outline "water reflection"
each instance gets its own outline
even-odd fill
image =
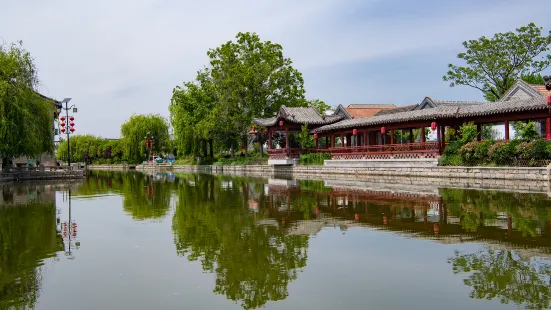
[[[246,310],[268,306],[275,301],[290,300],[289,295],[298,294],[290,287],[304,285],[304,275],[299,272],[316,268],[330,268],[334,266],[314,267],[312,252],[324,237],[319,233],[328,227],[333,227],[350,236],[355,228],[357,243],[375,236],[385,239],[378,244],[380,250],[403,246],[402,237],[425,239],[432,245],[453,245],[437,259],[450,275],[437,275],[447,279],[456,274],[450,281],[468,289],[471,297],[463,292],[450,291],[450,294],[465,294],[464,300],[492,300],[521,307],[546,308],[550,307],[551,249],[551,205],[549,198],[543,194],[451,189],[409,185],[368,183],[354,180],[342,181],[297,180],[280,178],[258,178],[197,174],[160,174],[92,172],[83,183],[71,189],[72,197],[88,202],[87,207],[107,201],[117,204],[105,206],[113,217],[122,211],[127,222],[148,220],[145,225],[127,226],[114,221],[113,230],[124,241],[154,226],[170,235],[165,247],[156,247],[160,259],[169,254],[178,266],[169,266],[176,270],[188,260],[200,262],[203,271],[214,275],[213,292],[234,302]],[[1,188],[0,209],[0,308],[18,307],[31,309],[37,302],[41,285],[41,263],[65,249],[63,237],[76,242],[76,226],[67,213],[67,234],[63,229],[63,220],[56,231],[56,207],[55,192],[68,190],[58,186],[36,185]],[[92,218],[77,218],[88,223],[89,235],[98,234],[94,227],[107,219],[88,210],[80,212]],[[101,249],[93,248],[94,243],[82,241],[91,252],[80,251],[83,257]],[[364,274],[370,290],[378,285],[369,274]],[[369,262],[371,253],[350,250],[351,255],[364,255]],[[396,262],[407,262],[408,258],[388,257]],[[455,246],[463,246],[461,251],[452,252]],[[402,276],[389,271],[389,278]],[[104,243],[96,240],[95,247],[101,247]],[[470,250],[465,250],[464,244],[471,244]],[[123,254],[133,257],[137,251]],[[317,273],[325,273],[323,269],[315,269]],[[381,270],[390,267],[382,263]],[[355,289],[344,284],[343,289]],[[329,282],[340,279],[323,279]]]
[[[53,256],[63,248],[61,238],[56,228],[56,220],[55,191],[45,185],[36,185],[32,186],[3,186],[0,207],[0,309],[17,309],[34,308],[39,295],[42,279],[42,271],[40,267],[44,259]]]
[[[260,221],[267,216],[257,211],[266,199],[263,184],[251,183],[246,179],[225,180],[207,175],[183,175],[178,190],[178,202],[173,219],[173,228],[177,252],[191,260],[200,260],[205,271],[216,273],[215,292],[241,304],[244,309],[253,309],[263,306],[269,301],[282,300],[288,296],[287,284],[296,279],[298,270],[306,266],[308,241],[306,236],[287,235],[278,226],[256,225],[255,221]]]
[[[518,253],[508,250],[498,250],[488,249],[477,253],[463,254],[456,252],[454,257],[449,261],[453,266],[454,273],[466,273],[470,274],[464,281],[465,285],[472,287],[471,298],[492,300],[497,298],[504,304],[514,303],[518,305],[525,305],[530,309],[545,309],[550,306],[551,296],[550,280],[551,272],[551,262],[535,258],[521,257]]]
[[[165,174],[155,175],[151,175],[139,173],[128,173],[106,172],[101,172],[92,172],[82,186],[76,191],[75,196],[80,198],[91,197],[95,197],[111,193],[120,194],[123,199],[123,209],[136,220],[161,219],[169,213],[172,191],[173,178],[167,178]]]

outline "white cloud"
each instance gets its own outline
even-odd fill
[[[303,0],[257,1],[242,0],[234,1],[215,0],[202,2],[197,1],[121,0],[116,1],[102,0],[88,2],[65,0],[20,0],[2,4],[0,15],[0,36],[6,41],[23,40],[27,48],[36,57],[45,93],[56,98],[71,97],[79,109],[77,132],[93,133],[111,137],[118,137],[120,125],[133,113],[159,113],[166,116],[172,88],[183,81],[192,79],[197,71],[207,64],[206,51],[234,38],[238,31],[255,31],[265,40],[270,40],[283,44],[287,56],[293,59],[297,68],[302,71],[360,61],[367,61],[393,57],[405,57],[413,51],[437,52],[443,49],[460,49],[460,41],[499,31],[506,31],[533,20],[545,21],[551,5],[546,0],[532,1],[530,7],[518,2],[511,2],[495,7],[481,5],[459,16],[453,12],[432,16],[429,4],[425,16],[381,16],[367,20],[347,20],[343,14],[358,8],[369,10],[369,4],[380,5],[382,1]],[[339,89],[331,89],[331,77],[317,79],[329,85],[313,85],[333,97],[338,96]],[[366,72],[366,77],[374,78],[375,72]],[[318,95],[323,99],[323,92]]]

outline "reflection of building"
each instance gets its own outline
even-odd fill
[[[269,219],[264,219],[258,224],[271,225],[281,225],[288,235],[314,235],[326,227],[338,227],[342,230],[360,226],[390,231],[410,237],[429,238],[444,243],[481,242],[496,248],[529,248],[525,255],[537,253],[547,256],[551,249],[551,218],[544,217],[549,213],[545,209],[539,219],[531,212],[515,212],[516,208],[520,210],[522,206],[501,206],[516,213],[512,215],[495,207],[488,208],[482,200],[476,206],[484,210],[491,209],[491,217],[483,216],[480,210],[473,209],[473,197],[463,202],[453,195],[462,190],[446,190],[426,186],[410,186],[353,181],[318,181],[318,188],[314,190],[312,184],[295,184],[284,181],[269,180]],[[527,224],[535,235],[527,238],[526,231],[522,231]],[[441,195],[447,191],[451,198]],[[465,192],[483,193],[471,190]],[[502,195],[514,195],[509,192]]]

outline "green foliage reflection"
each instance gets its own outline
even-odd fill
[[[217,277],[214,292],[226,295],[227,298],[240,303],[245,310],[261,307],[269,301],[282,300],[288,296],[287,284],[297,278],[298,270],[306,266],[308,241],[308,236],[298,236],[286,235],[276,226],[255,225],[255,218],[261,217],[260,213],[252,214],[246,206],[253,198],[241,190],[247,186],[233,179],[231,184],[223,184],[223,178],[206,175],[194,175],[192,178],[180,183],[177,208],[173,220],[173,227],[176,248],[179,255],[185,255],[191,261],[200,260],[205,271],[215,272]],[[259,199],[262,206],[264,198],[261,190]]]
[[[454,273],[467,273],[471,274],[464,280],[465,285],[473,287],[470,298],[491,300],[499,298],[502,304],[514,303],[518,305],[524,305],[530,309],[542,309],[550,307],[551,295],[551,289],[547,282],[551,274],[551,266],[548,262],[532,259],[524,259],[512,251],[503,251],[487,249],[473,254],[461,254],[457,252],[449,261],[453,266]]]

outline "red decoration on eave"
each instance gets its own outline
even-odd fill
[[[314,139],[318,139],[318,134],[314,134]]]
[[[279,122],[279,126],[283,126],[284,123],[283,120],[280,120]]]
[[[385,127],[381,127],[381,134],[383,134],[383,136],[386,132],[386,128]]]
[[[547,104],[550,105],[551,105],[551,95],[549,96],[547,96]]]
[[[433,131],[436,130],[437,126],[437,123],[436,122],[432,122],[431,124],[431,128]]]
[[[353,135],[356,136],[357,134],[357,129],[353,129]]]

